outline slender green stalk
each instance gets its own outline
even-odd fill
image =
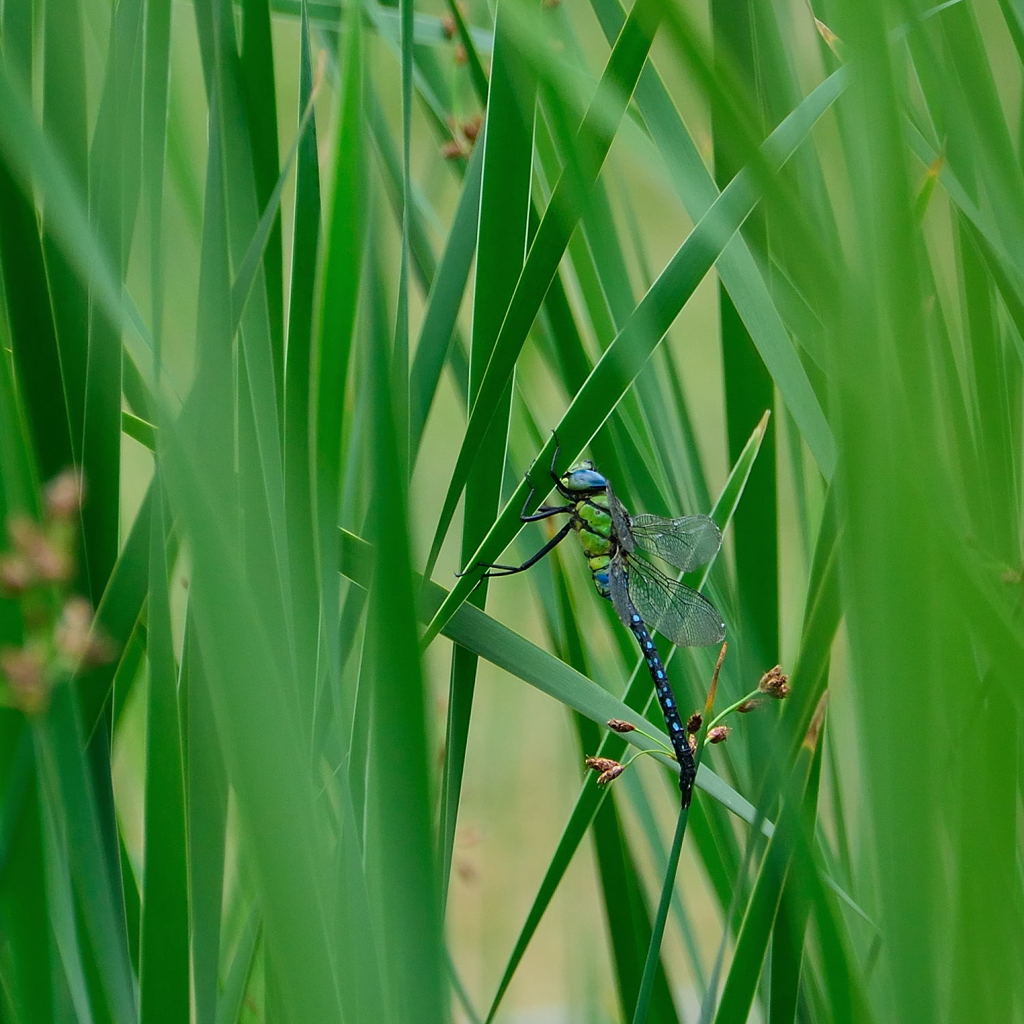
[[[644,1024],[648,1018],[649,1006],[655,973],[659,960],[668,914],[676,884],[676,875],[689,816],[689,807],[680,809],[668,857],[661,894],[652,929],[649,947],[639,994],[632,1016],[632,1024]]]

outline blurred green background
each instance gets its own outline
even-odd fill
[[[1024,272],[1024,8],[1015,0],[825,0],[821,3],[513,0],[384,4],[303,0],[6,0],[0,10],[0,687],[0,1020],[204,1022],[1024,1021],[1021,799]],[[790,677],[790,698],[729,719],[729,742],[706,749],[688,819],[667,757],[642,757],[609,787],[596,787],[583,755],[627,759],[654,740],[607,731],[610,716],[662,727],[644,664],[570,543],[521,576],[480,586],[455,572],[478,561],[522,562],[551,535],[548,522],[519,527],[530,479],[543,490],[558,437],[558,467],[592,456],[632,512],[715,515],[726,541],[703,584],[729,625],[715,710],[741,700],[776,663]],[[703,708],[717,652],[660,642],[681,708]]]

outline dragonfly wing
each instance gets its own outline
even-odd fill
[[[631,517],[612,490],[610,483],[607,488],[608,505],[616,538],[620,546],[625,552],[630,553],[634,550],[634,540],[631,528]]]
[[[630,625],[634,609],[629,594],[627,569],[620,553],[612,558],[609,567],[609,595],[617,615],[624,624]]]
[[[725,635],[725,624],[716,608],[702,595],[688,586],[665,575],[653,565],[638,558],[629,558],[628,563],[628,596],[649,628],[658,631],[674,643],[683,646],[704,646],[721,643]]]
[[[707,516],[694,515],[673,519],[669,519],[647,514],[641,514],[630,518],[629,523],[631,534],[637,547],[654,554],[685,573],[709,562],[721,547],[722,535],[716,523]]]

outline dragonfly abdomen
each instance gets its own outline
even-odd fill
[[[588,562],[595,587],[600,595],[609,600],[611,596],[609,572],[610,556],[606,554],[588,557]]]
[[[689,805],[696,770],[686,730],[682,722],[674,695],[663,663],[652,638],[640,615],[633,609],[629,617],[628,625],[638,642],[651,675],[673,749],[680,767],[680,785],[683,807]]]

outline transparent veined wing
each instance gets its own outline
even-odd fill
[[[622,504],[615,495],[609,483],[606,488],[609,510],[612,521],[613,531],[620,546],[626,553],[631,553],[634,549],[633,535],[630,526],[631,518]]]
[[[625,625],[629,626],[634,609],[628,592],[628,576],[624,557],[621,553],[613,557],[609,565],[609,581],[610,599],[619,618]]]
[[[725,636],[725,624],[716,608],[702,595],[688,586],[665,575],[653,565],[637,557],[626,557],[624,570],[629,598],[649,628],[661,633],[675,644],[683,646],[704,646],[721,643]],[[616,610],[622,615],[617,603]]]
[[[647,514],[641,514],[629,518],[628,528],[637,547],[654,554],[685,573],[709,562],[719,550],[722,540],[721,532],[713,520],[703,515],[692,515],[674,519],[669,519]]]

